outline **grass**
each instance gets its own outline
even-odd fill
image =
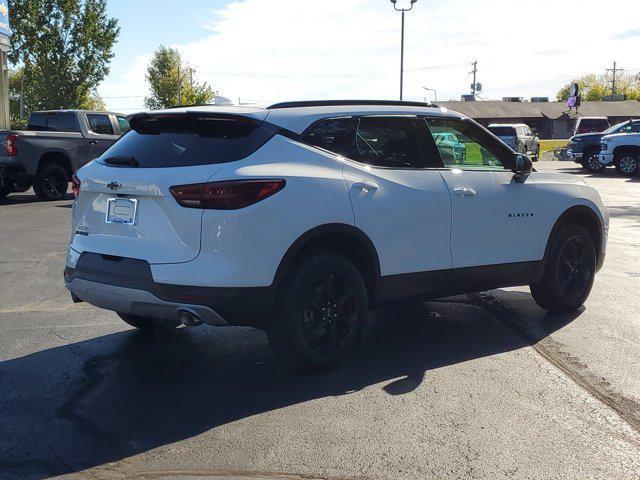
[[[568,143],[568,140],[540,140],[540,158],[546,152],[554,150],[557,148],[565,147]]]

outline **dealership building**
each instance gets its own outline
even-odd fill
[[[438,106],[447,108],[465,115],[486,126],[493,123],[524,123],[528,125],[543,139],[566,139],[572,136],[577,117],[593,116],[607,117],[611,125],[635,118],[640,118],[640,102],[635,100],[615,101],[583,101],[577,110],[568,108],[564,102],[532,101],[518,101],[506,100],[504,101],[452,101],[436,102]]]

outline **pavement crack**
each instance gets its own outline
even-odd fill
[[[511,331],[529,345],[546,360],[560,370],[575,383],[592,396],[609,407],[617,413],[619,417],[633,429],[640,434],[640,404],[634,400],[626,397],[613,389],[612,385],[605,379],[591,372],[587,366],[577,357],[566,351],[563,344],[553,339],[550,335],[540,331],[533,331],[531,326],[522,324],[513,318],[517,315],[491,295],[486,293],[468,294],[471,301],[476,305],[483,307],[504,324]]]

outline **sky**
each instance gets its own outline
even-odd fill
[[[399,88],[401,16],[388,0],[181,0],[108,0],[108,14],[120,21],[121,31],[110,73],[98,89],[109,109],[129,114],[144,109],[144,96],[149,94],[144,72],[155,49],[162,44],[177,48],[189,64],[197,70],[196,79],[212,86],[219,94],[235,101],[269,104],[277,101],[311,99],[398,99]],[[554,96],[561,86],[585,73],[604,73],[616,61],[619,68],[640,75],[640,7],[637,0],[617,0],[610,11],[603,0],[418,0],[405,18],[405,61],[404,100],[458,99],[470,90],[472,62],[477,60],[482,99],[500,99],[505,96]],[[409,0],[397,0],[398,8],[409,6]]]

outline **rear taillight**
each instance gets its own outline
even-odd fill
[[[72,180],[72,191],[75,199],[76,198],[77,200],[80,190],[81,183],[79,179],[76,175],[73,175]]]
[[[261,179],[259,180],[244,180],[213,182],[208,183],[174,186],[169,189],[178,203],[184,207],[208,209],[231,210],[243,208],[256,203],[280,191],[285,185],[285,179]]]
[[[5,142],[6,154],[8,156],[16,156],[17,154],[17,143],[19,136],[16,134],[8,134]]]

